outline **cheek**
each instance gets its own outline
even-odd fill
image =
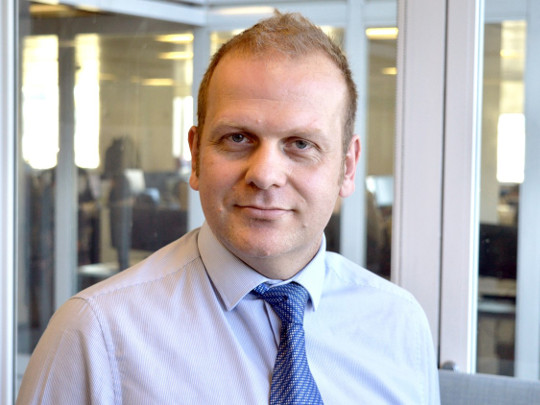
[[[211,158],[201,159],[201,163],[199,175],[199,188],[202,193],[204,193],[204,197],[213,200],[230,192],[237,181],[236,174],[237,170],[229,163],[217,160]]]
[[[343,175],[343,166],[341,157],[336,157],[325,163],[320,165],[317,167],[304,170],[304,176],[298,176],[300,177],[310,184],[312,189],[315,188],[319,189],[322,194],[330,194],[338,191]]]
[[[222,169],[226,167],[226,165],[215,158],[213,153],[204,152],[200,154],[199,174],[201,186],[204,186],[204,183],[213,183],[214,181],[218,181],[226,175],[226,170]]]
[[[339,176],[337,170],[321,171],[316,170],[304,175],[304,176],[297,176],[296,188],[302,196],[311,209],[318,211],[323,215],[327,215],[324,211],[329,210],[329,215],[332,211],[339,192]]]

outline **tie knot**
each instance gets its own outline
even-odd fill
[[[261,298],[268,302],[284,324],[296,323],[303,324],[304,311],[308,298],[308,291],[298,283],[292,282],[287,284],[275,287],[269,287],[265,284],[261,284],[254,288],[253,292]]]

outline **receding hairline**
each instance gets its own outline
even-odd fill
[[[343,86],[343,103],[344,113],[342,116],[344,126],[347,118],[347,106],[350,101],[351,96],[347,84],[347,79],[340,68],[333,59],[327,53],[322,50],[313,50],[303,53],[294,53],[284,52],[280,49],[272,48],[263,48],[254,50],[248,47],[240,49],[234,47],[223,54],[213,68],[210,75],[206,78],[207,82],[205,88],[205,113],[208,106],[208,98],[216,72],[223,64],[235,59],[242,60],[247,60],[266,61],[279,63],[282,61],[293,61],[312,60],[314,63],[317,58],[325,60],[329,69],[332,69],[336,76],[341,82]],[[341,135],[345,136],[345,132]]]

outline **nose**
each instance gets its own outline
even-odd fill
[[[246,183],[254,186],[260,189],[265,190],[275,187],[283,186],[286,182],[288,166],[285,158],[281,150],[277,145],[267,144],[264,143],[259,145],[249,158],[247,162],[248,167],[246,172],[245,179]]]

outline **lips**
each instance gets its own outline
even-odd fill
[[[290,210],[282,208],[274,207],[270,207],[254,205],[237,205],[236,208],[244,215],[251,219],[262,220],[266,220],[268,221],[273,220],[277,220],[290,213]]]

